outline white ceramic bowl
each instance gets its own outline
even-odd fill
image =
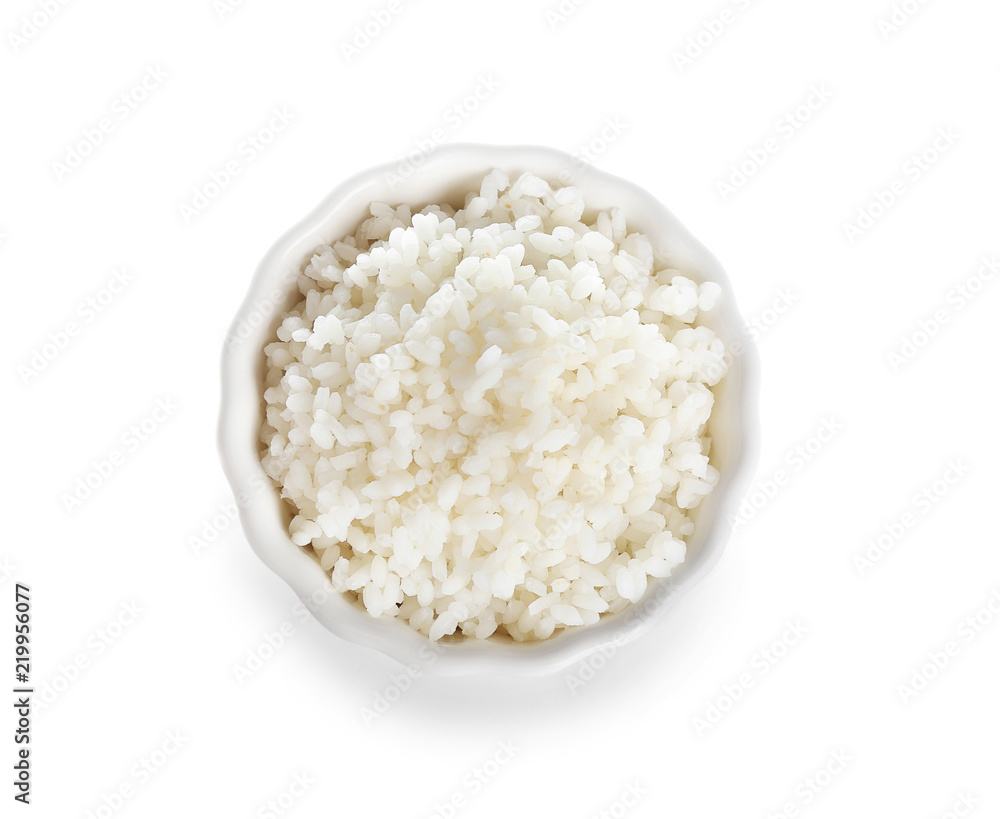
[[[419,665],[442,675],[487,674],[521,675],[545,673],[567,667],[608,643],[625,644],[661,620],[676,595],[701,580],[719,559],[731,530],[724,515],[741,499],[755,456],[757,395],[756,356],[744,334],[729,282],[718,261],[652,196],[635,185],[601,171],[557,150],[538,147],[456,145],[439,148],[402,181],[397,164],[367,170],[344,182],[272,247],[261,263],[228,336],[224,353],[219,439],[225,473],[241,506],[240,518],[248,540],[259,557],[295,591],[322,624],[338,637],[376,649],[406,665]],[[713,442],[711,459],[722,475],[720,484],[694,512],[695,532],[688,540],[688,558],[670,579],[651,581],[645,598],[624,612],[603,618],[598,624],[561,631],[546,641],[518,644],[508,638],[434,644],[399,620],[370,617],[358,603],[336,591],[312,554],[292,543],[287,532],[288,512],[260,465],[258,437],[263,411],[264,347],[273,337],[281,315],[300,299],[293,281],[316,247],[355,232],[372,201],[421,205],[448,202],[461,205],[466,191],[477,189],[482,177],[495,167],[513,175],[528,170],[546,179],[578,185],[590,209],[624,208],[630,230],[649,235],[659,262],[722,285],[723,296],[707,322],[731,349],[736,341],[743,346],[716,392],[716,405],[708,428]]]

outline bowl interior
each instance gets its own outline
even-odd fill
[[[656,199],[636,186],[549,148],[462,146],[442,147],[416,167],[385,166],[360,174],[341,185],[303,221],[280,239],[263,260],[227,338],[223,363],[223,394],[220,434],[224,468],[236,494],[253,498],[241,505],[241,521],[251,545],[268,566],[287,581],[316,617],[335,634],[381,651],[405,664],[432,665],[440,673],[459,674],[489,671],[509,674],[536,673],[570,665],[604,643],[629,641],[651,625],[679,591],[705,574],[719,557],[730,529],[721,516],[746,471],[746,430],[751,410],[748,379],[753,362],[729,282],[719,263]],[[264,346],[272,340],[282,315],[301,299],[294,282],[316,247],[354,233],[367,216],[370,202],[409,203],[415,211],[429,204],[463,205],[466,192],[477,189],[484,175],[496,167],[514,176],[528,170],[555,183],[577,185],[588,204],[588,215],[617,206],[625,210],[629,229],[649,235],[658,264],[674,267],[698,281],[716,281],[724,289],[717,308],[700,320],[712,328],[730,349],[742,344],[740,355],[730,356],[730,370],[714,391],[716,400],[708,431],[712,441],[711,460],[721,473],[720,485],[691,513],[696,532],[688,540],[688,558],[670,579],[651,580],[645,598],[622,613],[602,618],[596,625],[560,631],[546,641],[520,644],[500,636],[482,642],[459,638],[434,644],[398,620],[371,617],[352,597],[336,592],[311,550],[293,545],[286,530],[291,514],[260,466],[258,437],[263,416]]]

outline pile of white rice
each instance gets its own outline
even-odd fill
[[[296,512],[289,531],[295,544],[312,547],[336,586],[357,596],[372,616],[397,617],[434,640],[456,633],[484,640],[498,631],[519,640],[546,639],[560,628],[592,624],[642,598],[649,577],[664,578],[684,560],[692,524],[687,515],[718,482],[705,433],[715,385],[726,371],[722,341],[697,318],[714,305],[721,288],[657,266],[648,237],[628,232],[624,214],[616,208],[585,220],[585,202],[576,187],[557,188],[529,173],[511,183],[505,173],[493,170],[459,210],[436,204],[411,215],[410,207],[375,204],[356,235],[317,249],[298,280],[303,299],[284,319],[267,351],[263,466]]]

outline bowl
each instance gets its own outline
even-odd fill
[[[494,674],[517,676],[551,673],[580,662],[597,649],[627,644],[654,626],[666,628],[667,613],[676,597],[699,582],[720,559],[731,530],[725,516],[742,498],[755,457],[757,384],[756,355],[734,302],[733,290],[720,264],[657,199],[639,187],[554,149],[530,146],[451,145],[439,148],[428,156],[364,171],[343,183],[271,248],[260,264],[224,343],[219,441],[224,470],[240,508],[240,520],[249,543],[264,563],[288,584],[323,626],[340,638],[374,649],[401,663],[445,675]],[[264,347],[273,337],[282,315],[300,299],[294,280],[317,246],[356,232],[372,201],[423,206],[436,203],[462,204],[463,198],[494,167],[514,175],[528,170],[552,182],[579,186],[590,210],[623,207],[630,230],[649,235],[658,263],[677,268],[699,281],[716,281],[724,290],[717,307],[699,320],[712,328],[732,352],[729,372],[715,389],[716,400],[708,431],[712,439],[711,462],[720,470],[720,483],[693,512],[694,534],[687,539],[688,557],[670,578],[650,579],[645,597],[632,606],[593,625],[561,630],[545,641],[519,643],[502,636],[483,641],[464,639],[434,643],[400,620],[372,617],[350,596],[337,592],[311,550],[294,545],[287,532],[289,513],[260,463],[258,437],[263,415]]]

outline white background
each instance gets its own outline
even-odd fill
[[[982,262],[998,253],[999,6],[984,0],[910,2],[890,31],[891,2],[585,2],[558,20],[544,3],[405,2],[367,46],[349,55],[343,47],[384,3],[263,2],[51,3],[10,0],[1,12],[2,149],[0,153],[5,534],[0,551],[3,688],[13,687],[14,582],[33,590],[33,804],[18,806],[4,783],[4,816],[438,816],[456,795],[459,817],[572,816],[947,816],[964,799],[963,815],[1000,817],[1000,662],[1000,560],[996,532],[996,313],[1000,287]],[[655,630],[615,655],[582,687],[569,678],[507,682],[418,677],[400,697],[390,660],[337,639],[295,612],[296,598],[254,555],[225,511],[231,498],[219,468],[215,437],[221,343],[257,262],[273,241],[349,174],[408,154],[438,129],[446,142],[536,143],[591,154],[597,164],[654,192],[724,263],[744,315],[755,318],[763,367],[758,492],[782,472],[785,484],[741,523],[714,574],[683,598]],[[68,510],[66,496],[115,451],[119,462],[90,498]],[[773,150],[729,196],[717,184],[770,137]],[[902,533],[865,568],[855,558],[908,514]],[[261,151],[246,147],[278,109],[292,119]],[[951,642],[952,650],[917,694],[901,688]],[[471,783],[505,741],[518,749],[484,785]],[[3,716],[3,782],[9,783],[14,756],[12,708]],[[235,159],[240,174],[215,191],[210,177]],[[145,77],[152,88],[131,110],[122,101]],[[184,211],[199,191],[216,194],[194,217]],[[790,622],[807,632],[775,657]],[[483,76],[500,87],[465,106]],[[115,269],[130,277],[119,293],[103,292]],[[644,795],[633,807],[616,804],[629,785]],[[158,399],[174,407],[160,424],[150,420]],[[236,671],[261,653],[268,658],[249,676]],[[385,694],[396,700],[384,714],[367,714]],[[153,432],[137,443],[128,430],[144,421]],[[860,208],[878,218],[857,236]],[[841,431],[811,441],[827,422]]]

